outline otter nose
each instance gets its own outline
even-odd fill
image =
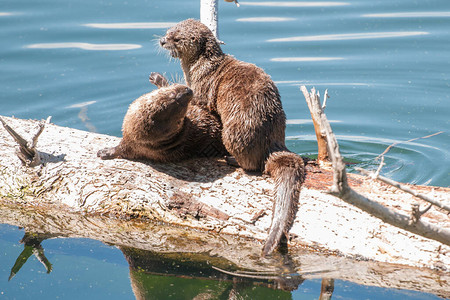
[[[187,95],[192,96],[193,94],[192,88],[191,90],[189,87],[186,87],[185,92]]]
[[[167,38],[163,37],[159,40],[161,46],[164,46],[166,43],[166,39]]]

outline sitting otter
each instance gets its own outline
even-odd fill
[[[285,144],[285,133],[286,119],[278,90],[271,78],[260,68],[252,64],[240,61],[222,51],[216,38],[209,28],[197,20],[189,19],[179,23],[168,30],[160,40],[160,46],[169,51],[171,56],[180,60],[185,79],[187,84],[209,109],[212,113],[218,115],[222,124],[222,140],[227,150],[236,160],[240,167],[247,171],[264,171],[274,178],[276,194],[271,228],[263,249],[263,254],[269,254],[285,241],[296,214],[301,187],[304,180],[305,169],[302,158],[298,155],[289,151]]]
[[[118,146],[98,151],[97,156],[104,160],[117,158],[132,159],[143,159],[160,162],[173,162],[195,157],[219,157],[227,154],[221,140],[221,126],[218,118],[201,105],[194,103],[192,90],[185,85],[177,84],[169,85],[168,81],[159,73],[151,73],[150,82],[156,85],[159,89],[140,97],[131,104],[124,118],[122,129],[123,137]]]

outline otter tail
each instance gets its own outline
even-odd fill
[[[286,151],[272,152],[265,165],[265,172],[269,174],[275,181],[275,199],[273,209],[272,223],[270,228],[268,237],[263,248],[263,256],[272,253],[280,244],[283,238],[287,238],[288,233],[294,221],[298,206],[301,186],[304,180],[304,166],[303,159],[297,154]]]

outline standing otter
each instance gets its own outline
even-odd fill
[[[263,70],[252,64],[243,62],[223,53],[215,37],[208,27],[196,20],[189,19],[179,23],[167,31],[165,36],[160,39],[160,45],[170,52],[171,56],[179,58],[186,82],[198,97],[205,102],[211,111],[219,115],[222,125],[222,140],[228,152],[235,157],[236,161],[246,171],[264,171],[272,176],[275,181],[276,197],[273,210],[272,222],[268,237],[263,248],[263,255],[271,253],[284,241],[294,220],[297,208],[301,185],[304,179],[304,165],[301,157],[289,151],[285,145],[285,136],[286,118],[281,103],[279,92],[273,81]]]
[[[124,118],[122,129],[123,137],[118,146],[111,148],[106,148],[98,151],[97,156],[103,159],[123,158],[128,159],[146,159],[161,162],[173,162],[194,157],[210,157],[223,156],[227,153],[221,141],[221,126],[217,117],[200,105],[192,103],[193,93],[189,87],[179,84],[170,85],[164,77],[157,73],[152,73],[149,81],[156,85],[159,89],[140,97],[131,104]]]

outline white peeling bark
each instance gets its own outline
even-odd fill
[[[265,239],[270,225],[273,194],[273,184],[270,178],[247,174],[240,169],[235,169],[219,159],[198,159],[175,164],[162,164],[135,162],[122,159],[103,161],[96,157],[96,152],[101,148],[114,146],[119,142],[119,138],[48,124],[39,138],[36,148],[43,164],[33,168],[24,167],[15,154],[16,143],[6,130],[0,127],[0,202],[26,206],[43,205],[75,212],[108,216],[158,220],[167,223],[207,230],[214,234],[222,233],[250,238],[257,242]],[[290,251],[294,253],[304,246],[336,251],[345,255],[353,255],[378,261],[432,268],[447,268],[450,264],[450,247],[387,224],[327,193],[332,183],[332,173],[325,170],[320,170],[308,164],[306,181],[300,196],[298,213],[291,231]],[[412,196],[379,182],[354,174],[348,174],[352,188],[374,201],[401,212],[409,212]],[[420,218],[446,230],[450,227],[449,216],[439,208],[433,208]],[[28,132],[34,133],[39,123],[34,121],[4,118],[6,122],[20,134],[26,137]],[[450,189],[435,187],[431,197],[438,199],[447,199]],[[421,193],[429,193],[432,188],[415,186]]]

